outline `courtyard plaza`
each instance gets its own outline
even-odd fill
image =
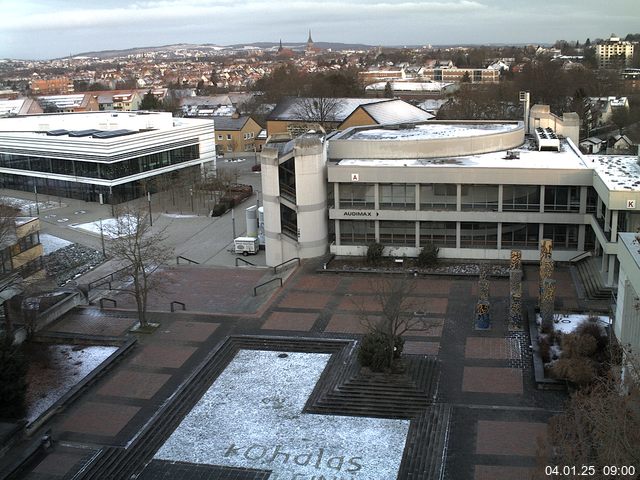
[[[47,333],[96,338],[135,335],[137,342],[134,349],[86,388],[80,397],[51,418],[40,430],[50,430],[54,443],[44,456],[31,464],[24,478],[36,480],[71,478],[87,467],[101,451],[125,452],[150,423],[163,421],[155,415],[195,376],[205,360],[223,348],[228,337],[319,340],[360,338],[365,332],[359,305],[365,305],[370,319],[382,314],[371,287],[372,275],[317,273],[318,262],[310,261],[283,273],[284,286],[253,296],[253,286],[272,275],[264,269],[196,266],[172,267],[171,298],[185,302],[188,310],[170,313],[167,296],[150,299],[151,320],[160,324],[152,334],[132,334],[129,330],[136,322],[134,308],[123,300],[117,307],[101,310],[95,307],[78,308],[48,327]],[[477,277],[422,276],[415,280],[414,300],[428,320],[428,328],[405,334],[405,357],[437,358],[440,365],[435,402],[451,407],[444,448],[444,479],[526,479],[536,467],[537,444],[545,437],[548,419],[563,407],[564,393],[538,390],[533,379],[528,334],[507,329],[508,279],[490,278],[492,327],[487,332],[474,329],[474,309],[477,292]],[[147,465],[140,478],[207,479],[314,478],[311,474],[286,471],[268,478],[271,465],[224,461],[184,459],[171,448],[171,434],[182,430],[181,422],[197,409],[198,398],[234,389],[234,369],[241,371],[243,366],[231,361],[228,372],[220,368],[220,388],[203,393],[181,412],[171,428],[159,431],[152,449],[138,454],[143,457],[127,475],[137,474]],[[232,430],[236,421],[239,438],[228,431],[209,431],[195,443],[215,443],[218,434],[233,444],[232,451],[243,458],[256,458],[263,453],[261,449],[245,450],[268,440],[241,438],[243,410],[231,414],[232,409],[221,409],[216,428]],[[372,450],[371,458],[390,469],[360,477],[387,479],[395,478],[404,445],[406,428],[400,424],[387,432],[380,430],[381,450]],[[555,271],[558,284],[556,306],[561,309],[580,308],[583,301],[568,269],[561,266]],[[287,431],[290,443],[275,451],[282,459],[323,450],[322,441],[307,445],[303,432]],[[523,290],[526,303],[536,302],[538,275],[536,266],[524,266]],[[363,456],[350,453],[340,463],[343,477],[360,478],[351,471]],[[327,359],[321,356],[319,361],[302,361],[310,364],[307,391],[312,388]],[[325,423],[328,435],[345,427],[355,437],[364,422],[354,421],[352,426],[337,428],[328,415]],[[353,445],[344,433],[345,442],[337,447],[349,450]],[[264,455],[273,455],[274,444],[264,445]],[[239,409],[252,409],[252,405],[239,403]],[[215,378],[202,387],[217,386]],[[315,428],[323,431],[322,415],[319,421]],[[240,349],[236,356],[240,360],[247,350]],[[277,425],[264,425],[263,430],[276,429]],[[326,473],[315,478],[332,479]],[[378,458],[386,449],[388,457]]]

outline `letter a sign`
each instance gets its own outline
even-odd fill
[[[359,180],[359,174],[357,173],[352,173],[351,176],[351,181],[354,182],[358,182]]]
[[[636,207],[636,201],[634,200],[627,200],[627,209],[635,209]]]

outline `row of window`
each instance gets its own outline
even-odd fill
[[[0,153],[0,167],[47,173],[51,173],[83,177],[111,180],[136,174],[197,159],[199,158],[199,145],[193,145],[133,158],[113,163],[101,163],[43,157],[33,157],[21,155]]]
[[[420,210],[457,210],[457,184],[379,184],[379,209],[416,210],[416,192],[419,187]],[[461,188],[460,206],[462,211],[498,211],[499,185],[485,185],[463,184]],[[536,185],[503,185],[502,211],[540,211],[541,187]],[[580,204],[580,186],[546,186],[544,190],[544,211],[561,212],[579,212]],[[375,184],[339,184],[339,209],[375,209]],[[589,188],[587,198],[587,212],[595,211],[597,196],[594,189]]]
[[[460,222],[460,247],[465,248],[497,248],[498,240],[498,224],[486,222]],[[502,223],[501,240],[502,248],[526,248],[537,249],[539,245],[539,224]],[[389,246],[416,246],[416,221],[379,221],[379,242]],[[456,248],[457,222],[419,222],[419,245],[423,246],[430,243],[440,247]],[[375,228],[375,221],[340,220],[340,245],[366,245],[376,241]],[[546,224],[543,227],[543,237],[552,239],[556,249],[578,249],[578,225]]]

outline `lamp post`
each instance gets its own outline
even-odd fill
[[[100,224],[100,228],[101,242],[103,258],[106,258],[106,252],[105,247],[104,234],[103,227],[102,218],[99,219]]]
[[[150,226],[153,226],[153,222],[151,206],[151,196],[150,192],[147,192],[147,196],[149,213],[150,222]]]
[[[39,206],[38,197],[37,186],[34,180],[34,188],[36,207],[37,214],[39,217],[40,212],[39,211]]]
[[[233,206],[231,209],[232,231],[233,238],[235,241],[236,236],[235,219],[235,214]]]
[[[191,209],[193,213],[194,211],[193,194],[193,188],[190,188],[189,191],[190,195],[190,199]]]

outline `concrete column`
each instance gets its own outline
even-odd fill
[[[596,206],[596,218],[601,218],[602,216],[602,205],[603,205],[599,196],[597,197]]]
[[[601,273],[603,273],[603,274],[607,272],[608,260],[608,256],[605,252],[604,254],[604,248],[603,246],[603,250],[601,262]]]
[[[545,186],[543,185],[541,186],[540,187],[540,205],[539,212],[542,213],[544,212],[545,192]],[[541,239],[542,237],[542,233],[540,237]]]
[[[417,221],[415,223],[415,244],[416,248],[419,248],[420,246],[420,223],[421,222]]]
[[[340,246],[341,245],[340,236],[340,221],[337,219],[334,220],[335,241],[336,246]]]
[[[620,213],[616,210],[615,210],[611,212],[611,239],[610,241],[616,243],[617,239],[618,215]]]
[[[580,187],[580,202],[579,213],[582,214],[586,214],[587,204],[587,196],[588,188],[584,186]]]
[[[341,185],[337,182],[333,184],[334,198],[334,203],[333,208],[339,208],[340,206],[340,190],[339,185]],[[329,209],[333,206],[329,205]]]
[[[380,201],[379,194],[380,188],[379,190],[379,185],[377,182],[374,186],[374,206],[375,210],[379,210],[380,206]]]
[[[583,224],[578,226],[578,251],[584,251],[585,249],[586,226],[586,225]]]
[[[539,243],[544,237],[544,224],[540,223],[542,224],[539,224]]]
[[[378,244],[380,241],[380,224],[379,226],[380,221],[376,219],[375,224],[375,240]]]
[[[615,255],[609,255],[609,263],[608,268],[607,285],[608,287],[612,287],[616,285],[614,285],[615,267],[617,256]]]
[[[498,187],[498,212],[502,212],[503,210],[503,186],[501,183]],[[500,245],[500,236],[498,239],[498,245]],[[499,224],[499,229],[501,228],[501,224]],[[501,246],[497,247],[500,248],[500,247]]]
[[[420,210],[420,186],[421,185],[417,184],[415,186],[415,210],[418,211]]]
[[[456,248],[459,249],[461,248],[461,222],[456,222]]]
[[[501,240],[502,232],[502,223],[497,223],[497,249],[500,250],[502,249],[502,244]]]
[[[456,195],[456,211],[460,212],[461,210],[461,202],[462,190],[462,186],[461,184],[457,184]]]
[[[604,223],[604,230],[605,232],[609,232],[611,229],[611,211],[610,209],[606,209]]]

